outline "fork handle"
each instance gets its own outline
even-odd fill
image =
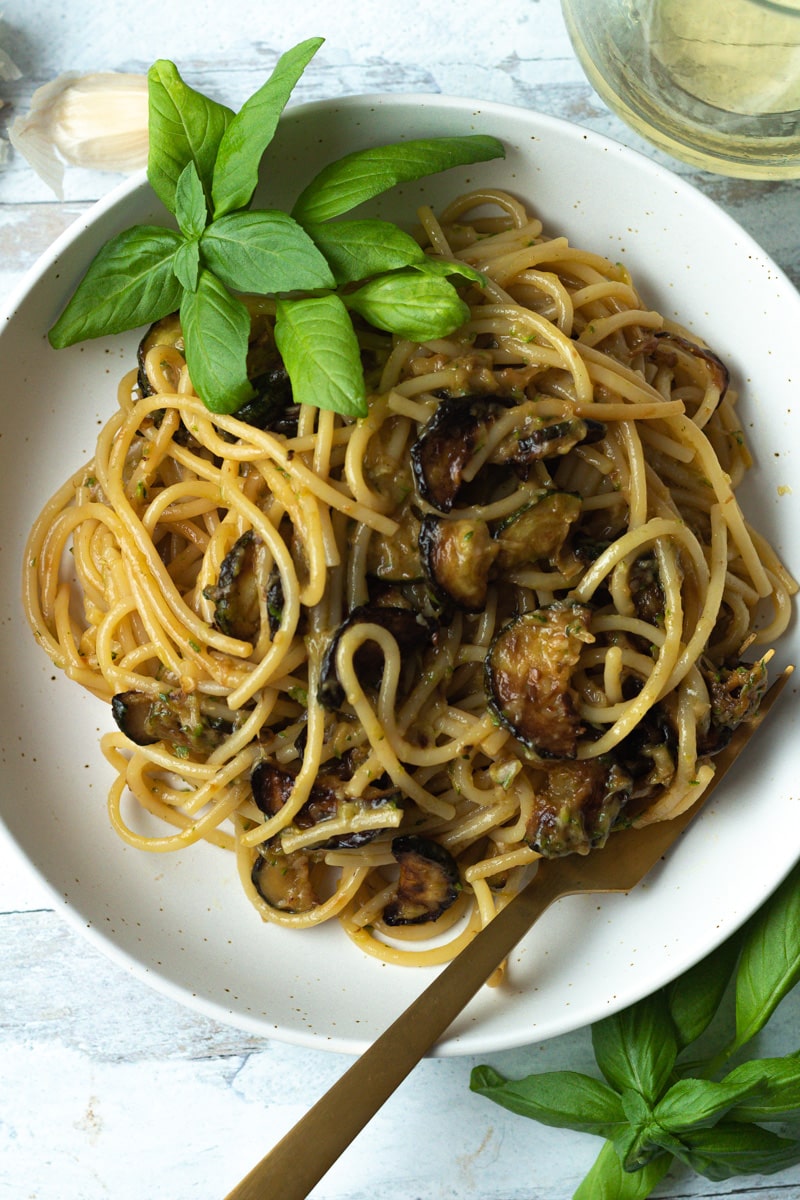
[[[229,1193],[225,1200],[266,1200],[277,1195],[283,1200],[303,1200],[447,1028],[537,919],[557,899],[566,893],[563,880],[548,872],[547,860],[542,860],[534,880],[481,931],[470,945],[470,953],[457,956],[385,1032],[374,1042],[269,1153]]]

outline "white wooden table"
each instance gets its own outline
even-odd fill
[[[270,1042],[209,1021],[146,986],[106,959],[62,922],[41,886],[11,848],[0,842],[0,1200],[218,1200],[350,1064],[345,1056]],[[297,91],[297,100],[378,91],[443,92],[527,106],[583,124],[646,152],[689,178],[746,227],[796,282],[800,284],[800,183],[744,183],[696,172],[653,152],[610,114],[584,80],[564,31],[557,0],[466,0],[434,5],[408,0],[396,5],[365,0],[308,0],[302,5],[271,0],[106,0],[99,6],[66,0],[5,0],[0,41],[22,72],[19,81],[0,83],[0,122],[27,108],[32,90],[64,71],[144,70],[157,56],[175,59],[190,82],[236,107],[264,80],[279,53],[302,38],[321,33],[328,39]],[[424,1061],[312,1195],[325,1200],[568,1200],[600,1147],[596,1139],[543,1128],[469,1094],[469,1071],[479,1059],[449,1058]],[[5,292],[72,219],[117,181],[106,174],[70,171],[60,203],[18,155],[0,169],[0,287]],[[657,1197],[732,1196],[773,1200],[800,1197],[800,1167],[774,1178],[749,1177],[715,1185],[677,1171],[657,1190]],[[499,1069],[515,1077],[536,1069],[593,1069],[588,1030],[530,1047],[486,1056]],[[781,1008],[761,1049],[784,1054],[800,1043],[800,997],[791,997]]]

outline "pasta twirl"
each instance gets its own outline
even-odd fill
[[[711,350],[644,304],[625,268],[546,233],[520,203],[500,191],[460,196],[441,214],[420,210],[420,242],[437,259],[461,258],[484,276],[464,288],[471,318],[449,338],[420,345],[361,329],[370,414],[359,422],[291,402],[271,335],[270,304],[254,305],[251,355],[261,391],[258,405],[233,417],[211,415],[191,389],[175,321],[155,327],[142,344],[140,368],[121,382],[118,408],[98,438],[95,457],[54,495],[32,531],[26,556],[25,601],[30,624],[47,653],[70,677],[110,703],[118,727],[101,741],[116,776],[109,797],[110,820],[122,838],[139,849],[168,852],[205,839],[235,854],[244,888],[264,920],[301,930],[336,917],[361,949],[392,962],[431,963],[449,958],[512,897],[542,855],[589,852],[621,824],[669,819],[694,801],[714,775],[713,756],[763,694],[769,648],[788,623],[796,584],[765,540],[748,525],[734,494],[750,464],[727,371]]]

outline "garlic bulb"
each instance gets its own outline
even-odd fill
[[[9,130],[9,140],[54,192],[62,199],[64,167],[70,164],[82,167],[119,172],[133,171],[146,164],[148,147],[148,100],[146,75],[104,72],[89,75],[65,74],[34,91],[29,114],[15,119]]]

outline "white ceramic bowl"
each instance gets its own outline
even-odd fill
[[[0,644],[5,680],[0,701],[3,759],[1,814],[11,837],[50,887],[56,907],[106,951],[148,982],[210,1016],[268,1037],[352,1052],[362,1049],[421,991],[433,971],[389,967],[362,956],[335,926],[299,935],[265,926],[243,896],[229,855],[202,845],[175,856],[146,856],[123,845],[110,828],[104,806],[109,774],[98,747],[98,735],[112,724],[107,708],[61,677],[30,637],[19,607],[21,553],[29,524],[58,483],[91,456],[95,435],[113,407],[117,379],[133,362],[137,334],[52,352],[45,335],[95,251],[112,234],[134,223],[161,220],[160,208],[141,177],[121,187],[79,220],[37,264],[3,317],[0,335],[0,378],[3,388],[0,484],[4,516]],[[797,332],[800,327],[800,299],[789,282],[746,233],[698,192],[639,155],[575,126],[522,110],[437,96],[390,95],[307,105],[288,112],[270,154],[266,202],[287,207],[321,163],[362,146],[412,137],[480,131],[499,135],[508,147],[506,160],[457,170],[397,190],[380,204],[380,213],[411,221],[419,201],[437,203],[476,183],[500,185],[526,199],[550,230],[626,264],[648,303],[697,330],[728,363],[742,392],[742,419],[757,461],[746,489],[746,511],[797,571],[800,500]],[[436,1050],[441,1054],[479,1053],[529,1043],[574,1029],[634,1001],[687,968],[728,935],[763,901],[800,855],[800,829],[796,758],[789,735],[796,717],[790,693],[733,776],[661,867],[629,897],[567,899],[550,909],[513,957],[507,985],[478,995]],[[799,661],[797,623],[778,647],[776,665]]]

